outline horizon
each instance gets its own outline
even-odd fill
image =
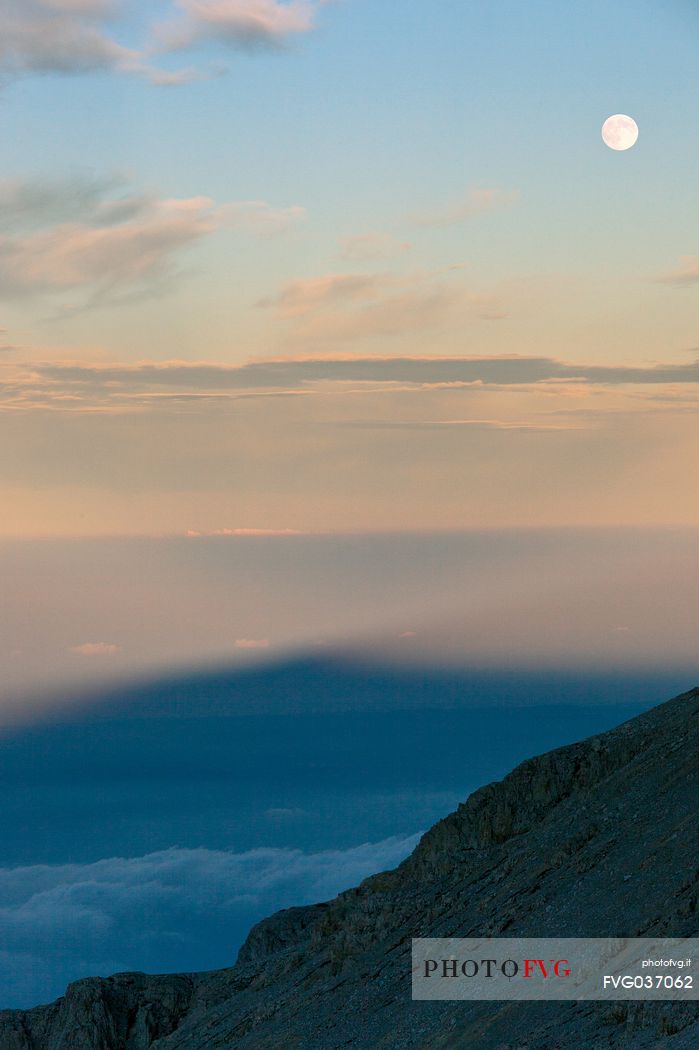
[[[49,709],[70,691],[81,695],[142,679],[228,667],[235,670],[316,656],[406,668],[519,668],[581,673],[681,671],[691,675],[698,668],[692,624],[699,620],[699,529],[561,529],[556,528],[324,534],[229,534],[212,536],[88,537],[0,540],[0,568],[5,584],[5,602],[0,612],[0,653],[5,669],[0,695],[0,720]],[[36,596],[31,617],[26,617],[27,594]],[[682,611],[681,621],[668,614],[668,603]]]

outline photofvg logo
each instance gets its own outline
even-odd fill
[[[497,959],[486,958],[478,960],[474,958],[460,959],[443,957],[439,959],[428,958],[424,962],[424,977],[431,977],[437,974],[444,979],[462,977],[472,978],[481,975],[489,979],[495,977],[497,969],[503,977],[511,980],[521,975],[526,979],[541,977],[546,980],[550,977],[569,978],[571,974],[567,959],[551,959],[547,960],[526,958],[524,960],[506,959],[501,962]]]
[[[664,1000],[695,1000],[699,998],[699,939],[603,938],[537,938],[439,939],[419,938],[412,941],[412,993],[415,1000],[583,1000],[587,999]]]

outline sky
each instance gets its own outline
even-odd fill
[[[245,529],[314,531],[695,524],[699,497],[689,481],[697,454],[699,240],[696,178],[699,106],[693,86],[699,38],[699,11],[690,2],[464,2],[200,0],[142,4],[96,0],[10,0],[0,13],[0,134],[6,145],[0,175],[0,484],[3,536],[146,535]],[[599,132],[604,118],[617,111],[630,113],[641,127],[637,146],[621,154],[604,147]]]
[[[73,708],[74,701],[101,695],[102,686],[144,677],[182,675],[211,667],[246,673],[270,662],[282,669],[300,656],[321,663],[338,659],[373,666],[523,670],[562,670],[643,675],[660,672],[673,678],[667,696],[697,682],[696,624],[699,620],[699,529],[499,530],[269,536],[107,537],[0,542],[0,577],[3,582],[0,606],[0,728]]]
[[[185,0],[140,4],[119,0],[8,0],[0,13],[0,230],[0,458],[3,696],[176,665],[278,658],[305,646],[356,646],[429,659],[579,661],[692,660],[684,623],[659,611],[658,586],[678,586],[690,607],[699,489],[692,482],[697,456],[699,225],[695,171],[699,142],[699,103],[693,89],[699,38],[699,12],[692,2],[468,2]],[[601,123],[615,112],[631,114],[641,131],[633,149],[616,153],[601,142]],[[567,614],[554,624],[549,606],[559,595]],[[603,604],[619,611],[597,622]]]

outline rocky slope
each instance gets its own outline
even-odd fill
[[[253,928],[233,968],[215,973],[156,977],[133,974],[78,981],[55,1004],[31,1010],[0,1013],[0,1050],[338,1050],[342,1047],[360,1050],[515,1050],[626,1047],[630,1050],[687,1050],[699,1046],[698,1004],[658,1003],[418,1003],[410,999],[410,937],[415,936],[681,936],[697,934],[699,690],[693,690],[603,735],[526,761],[501,782],[482,788],[426,834],[413,854],[395,870],[375,876],[328,903],[280,912]]]

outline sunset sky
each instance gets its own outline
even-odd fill
[[[4,144],[0,191],[0,534],[8,539],[130,536],[223,537],[457,529],[696,525],[699,517],[697,401],[699,394],[699,235],[697,55],[699,12],[690,0],[570,3],[371,0],[182,0],[142,4],[103,0],[7,0],[0,14],[0,134]],[[601,143],[600,125],[611,113],[630,113],[641,129],[636,147],[616,153]],[[60,650],[109,656],[113,641],[87,635]]]
[[[695,522],[699,508],[697,489],[687,483],[699,450],[695,424],[699,247],[696,168],[699,116],[695,84],[699,14],[692,2],[534,3],[277,2],[273,0],[185,0],[141,5],[84,0],[25,0],[3,4],[0,25],[2,167],[0,265],[2,351],[2,529],[5,535],[213,531],[225,528],[318,529]],[[614,153],[600,142],[600,124],[613,112],[629,112],[640,125],[639,143],[627,153]]]

